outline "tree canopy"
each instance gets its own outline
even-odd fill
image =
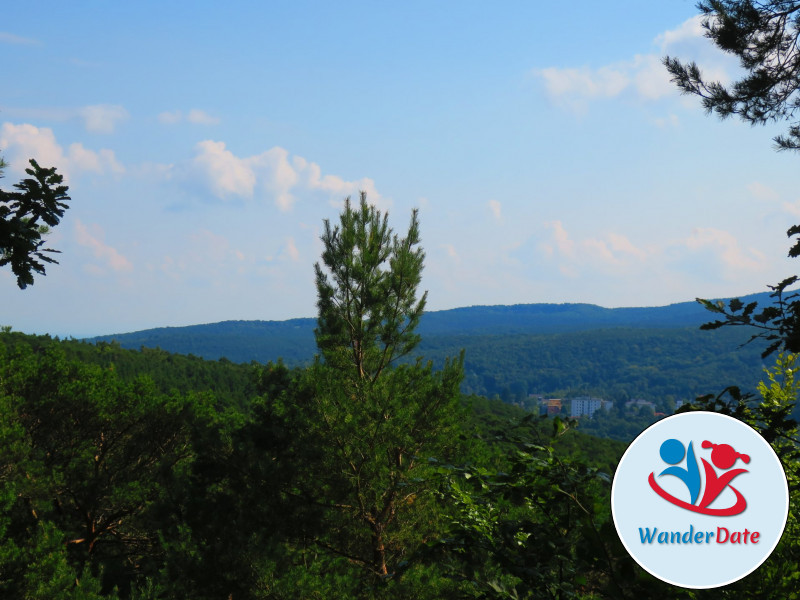
[[[685,93],[700,95],[705,108],[723,118],[735,115],[752,124],[763,124],[773,121],[790,121],[788,133],[775,137],[775,143],[779,149],[800,150],[800,121],[795,118],[800,106],[800,53],[797,46],[800,33],[800,2],[781,0],[756,1],[750,0],[702,0],[697,6],[704,16],[703,25],[707,35],[720,49],[737,57],[746,74],[729,85],[705,79],[696,62],[684,63],[673,57],[665,57],[664,62],[674,81]]]
[[[700,67],[694,62],[684,63],[673,57],[664,57],[664,63],[676,84],[684,93],[698,95],[707,111],[724,118],[735,115],[753,125],[781,121],[789,121],[788,132],[773,139],[779,150],[800,150],[800,121],[796,118],[800,105],[800,50],[797,45],[800,34],[800,2],[784,0],[702,0],[698,5],[706,34],[720,49],[737,57],[745,73],[740,79],[728,85],[704,79]],[[735,298],[727,304],[698,299],[705,307],[723,318],[702,326],[711,330],[730,325],[754,327],[757,331],[750,340],[763,339],[769,342],[763,356],[780,349],[795,353],[800,351],[800,296],[790,289],[800,278],[791,276],[771,287],[774,303],[759,309],[757,302],[744,303]],[[800,236],[789,250],[789,257],[800,257]],[[789,239],[800,235],[800,225],[794,225],[786,232]]]
[[[664,61],[676,84],[686,93],[699,95],[706,109],[724,118],[734,115],[753,125],[776,121],[789,121],[788,133],[774,138],[778,150],[800,150],[800,121],[796,118],[800,103],[800,52],[797,45],[800,34],[800,1],[703,0],[697,5],[704,16],[703,24],[707,36],[721,49],[738,57],[746,75],[729,85],[705,81],[696,63],[685,64],[667,56]],[[781,542],[770,557],[759,569],[757,577],[749,576],[727,587],[726,593],[752,596],[767,594],[771,597],[788,597],[796,594],[798,548],[797,544],[798,456],[800,445],[797,422],[793,417],[800,388],[795,378],[796,355],[779,354],[774,367],[765,370],[767,380],[757,385],[760,399],[741,392],[738,386],[729,386],[720,394],[703,396],[679,410],[707,410],[730,415],[750,425],[770,443],[782,461],[791,494],[790,515]],[[722,317],[704,325],[703,329],[717,329],[724,326],[748,326],[756,329],[750,340],[762,339],[767,342],[762,358],[780,349],[795,353],[800,351],[800,294],[791,288],[800,278],[792,276],[771,287],[773,303],[763,306],[733,298],[728,303],[697,299],[708,309]],[[790,257],[800,256],[800,240],[796,240],[789,252]],[[800,224],[786,231],[789,238],[800,235]]]
[[[362,192],[358,208],[352,208],[348,197],[338,226],[332,227],[327,219],[324,223],[322,262],[330,272],[330,279],[318,262],[315,266],[319,315],[315,333],[318,346],[327,362],[341,365],[342,358],[356,370],[359,378],[377,379],[388,365],[408,354],[418,345],[420,338],[415,332],[425,307],[427,291],[417,298],[424,258],[423,250],[417,247],[420,241],[417,211],[413,211],[408,233],[402,240],[388,227],[388,214],[382,214],[367,203],[366,194]],[[346,348],[345,358],[336,354]]]
[[[56,168],[43,168],[33,158],[25,172],[29,176],[13,186],[16,191],[8,192],[0,190],[0,267],[10,264],[20,290],[34,283],[33,273],[45,275],[45,263],[57,264],[56,260],[48,255],[60,252],[51,248],[42,248],[45,242],[43,238],[51,228],[57,225],[68,207],[67,203],[70,199],[67,194],[68,188],[63,182],[63,176],[56,173]],[[0,158],[0,177],[6,164]]]
[[[426,293],[417,296],[425,254],[418,246],[420,240],[417,212],[413,211],[407,234],[401,238],[388,226],[388,216],[369,204],[363,192],[356,208],[347,199],[337,227],[324,221],[322,265],[315,265],[319,311],[316,337],[324,362],[315,365],[309,415],[309,427],[330,451],[313,479],[316,488],[323,482],[329,496],[322,501],[335,508],[327,513],[328,532],[318,540],[321,547],[358,564],[381,579],[393,574],[408,550],[436,530],[432,521],[425,518],[430,497],[425,478],[426,457],[448,455],[454,445],[452,433],[456,428],[458,392],[463,373],[463,360],[447,361],[442,371],[434,372],[431,363],[393,364],[416,348],[420,338],[415,332],[425,305]]]

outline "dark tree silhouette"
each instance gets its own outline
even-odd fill
[[[33,272],[45,275],[45,263],[58,264],[49,254],[60,252],[50,248],[43,248],[45,235],[58,224],[68,206],[68,187],[63,184],[63,176],[56,173],[56,168],[41,168],[35,160],[31,159],[26,173],[29,177],[14,185],[15,191],[9,192],[0,190],[0,267],[10,264],[20,289],[24,289],[33,283]],[[0,160],[0,173],[6,164]]]

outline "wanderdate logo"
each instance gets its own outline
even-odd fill
[[[688,450],[684,448],[683,443],[671,437],[660,445],[660,455],[664,462],[671,465],[660,473],[659,478],[666,475],[677,477],[687,488],[690,499],[688,503],[668,493],[656,482],[655,473],[651,472],[648,478],[649,485],[657,494],[669,502],[684,509],[706,515],[729,516],[740,514],[746,509],[747,503],[745,498],[731,483],[733,479],[749,471],[743,468],[730,469],[739,460],[749,464],[750,460],[749,455],[737,452],[730,444],[715,444],[705,439],[700,446],[704,449],[712,449],[710,455],[711,462],[701,457],[703,475],[699,469],[692,442],[688,443]],[[713,508],[709,507],[725,489],[730,489],[735,495],[736,501],[732,506]],[[700,494],[701,488],[705,489],[701,498]],[[685,466],[678,465],[685,462]]]
[[[612,513],[616,529],[625,548],[644,569],[666,582],[683,587],[699,589],[719,587],[736,581],[757,569],[771,553],[779,541],[786,523],[789,499],[786,478],[779,460],[770,446],[756,431],[738,420],[716,413],[696,411],[665,418],[645,430],[630,444],[617,467],[612,488]]]

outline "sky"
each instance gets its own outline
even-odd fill
[[[414,207],[419,209],[429,311],[475,305],[582,302],[607,306],[650,306],[760,292],[795,272],[785,231],[800,220],[799,155],[774,151],[772,139],[786,124],[756,127],[707,115],[696,98],[679,94],[660,61],[666,55],[697,61],[705,75],[729,82],[737,77],[737,63],[704,38],[693,0],[572,1],[569,12],[555,2],[266,2],[16,2],[4,6],[0,29],[0,152],[9,165],[0,185],[5,190],[21,179],[30,157],[63,173],[70,188],[70,208],[46,242],[62,252],[32,286],[20,291],[8,266],[0,270],[0,323],[25,332],[79,337],[230,320],[279,320],[316,315],[313,264],[319,260],[324,219],[336,222],[345,198],[366,190],[370,203],[389,213],[390,226],[403,235]]]

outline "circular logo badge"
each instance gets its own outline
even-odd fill
[[[788,514],[789,498],[787,481],[779,459],[768,443],[751,427],[731,417],[716,413],[697,411],[667,417],[646,429],[628,447],[617,468],[612,487],[612,514],[616,529],[625,548],[642,568],[665,582],[687,588],[713,588],[731,583],[749,574],[765,561],[777,545],[783,532]]]

